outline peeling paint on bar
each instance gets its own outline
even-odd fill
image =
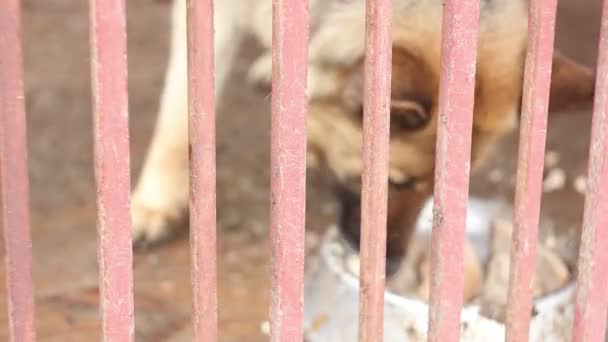
[[[510,271],[506,325],[506,342],[526,342],[529,338],[529,329],[532,307],[532,281],[536,263],[536,248],[541,202],[549,96],[550,92],[557,0],[531,0],[529,10],[528,43],[523,90],[522,114],[520,128],[519,151],[515,200],[514,226],[511,253]]]
[[[125,0],[90,0],[92,73],[94,104],[95,171],[97,191],[100,281],[100,302],[102,318],[102,331],[104,341],[133,341],[134,329],[132,240],[131,236],[129,148],[127,79],[126,40],[126,17]]]
[[[19,0],[1,0],[0,5],[0,205],[0,214],[3,229],[8,307],[8,334],[11,342],[31,342],[35,340],[33,287],[32,272],[32,257],[30,231],[28,166],[27,160],[26,125],[23,79],[23,68],[21,38],[21,17]]]
[[[592,124],[591,143],[589,156],[588,183],[586,193],[583,226],[578,267],[578,284],[575,307],[575,315],[573,333],[573,342],[604,342],[606,327],[606,320],[608,309],[608,1],[604,1],[600,38],[594,109]]]
[[[270,208],[271,220],[270,225],[271,247],[271,281],[270,340],[274,342],[303,341],[303,276],[304,270],[306,159],[306,123],[307,105],[306,86],[307,82],[309,5],[307,0],[273,0],[273,60],[271,138],[271,189]]]
[[[434,221],[432,235],[432,275],[429,320],[429,342],[443,342],[458,341],[460,337],[460,314],[462,305],[463,283],[463,251],[464,245],[469,182],[472,126],[473,113],[479,8],[479,0],[444,0],[441,65],[441,74],[439,100],[439,113],[436,164],[435,171],[434,212],[439,219]]]
[[[361,261],[360,267],[359,342],[376,341],[383,335],[383,331],[386,243],[389,141],[392,52],[392,36],[391,31],[392,15],[392,0],[368,0],[366,12],[366,43],[363,134],[363,166],[361,196],[361,237],[360,241]]]
[[[217,252],[216,221],[216,155],[214,71],[213,0],[188,0],[188,31],[189,127],[190,151],[190,219],[192,279],[194,306],[194,341],[217,341],[218,336],[217,315]]]

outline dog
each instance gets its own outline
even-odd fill
[[[392,81],[388,211],[387,272],[394,271],[405,254],[416,218],[433,189],[440,67],[442,0],[394,0]],[[360,182],[362,167],[362,107],[365,20],[365,0],[310,0],[309,74],[308,79],[309,114],[307,124],[309,165],[329,170],[337,181],[337,196],[342,206],[338,224],[348,240],[358,247],[360,223]],[[140,178],[132,197],[133,239],[138,244],[155,243],[170,238],[174,223],[184,217],[188,204],[188,165],[186,0],[173,0],[171,50],[156,129]],[[473,172],[491,151],[497,140],[516,127],[519,115],[527,37],[529,0],[481,0],[471,165]],[[271,80],[272,0],[222,0],[215,2],[215,34],[216,86],[217,92],[227,91],[224,86],[238,47],[244,37],[255,36],[266,50],[250,67],[249,78],[255,84],[269,86]],[[594,75],[590,70],[556,52],[553,62],[550,111],[557,112],[588,106],[593,97]]]

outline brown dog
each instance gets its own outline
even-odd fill
[[[391,119],[388,235],[388,265],[392,270],[404,254],[414,221],[433,187],[438,91],[439,85],[442,0],[395,0],[393,26],[393,61]],[[363,59],[364,51],[365,2],[361,0],[312,0],[309,76],[309,110],[308,127],[310,164],[330,169],[338,181],[338,193],[343,205],[340,225],[347,237],[356,244],[359,237],[359,194],[361,172]],[[175,0],[173,11],[173,29],[171,54],[156,132],[139,183],[133,196],[134,239],[141,243],[155,242],[170,236],[172,223],[184,215],[188,204],[187,100],[185,0]],[[482,0],[480,25],[473,132],[472,166],[479,165],[496,140],[516,126],[520,103],[527,30],[527,0]],[[215,2],[217,89],[221,91],[243,33],[252,32],[268,50],[255,62],[250,71],[250,77],[255,83],[268,84],[271,77],[271,17],[272,5],[270,0],[223,0]],[[592,73],[557,54],[554,58],[551,111],[559,111],[568,107],[592,102],[594,79]]]

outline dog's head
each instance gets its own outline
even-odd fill
[[[422,1],[402,0],[395,2],[395,16],[393,20],[393,54],[389,178],[389,256],[401,257],[415,219],[433,187],[440,67],[441,17],[441,1]],[[361,174],[363,93],[364,35],[364,6],[346,6],[324,17],[319,29],[312,37],[309,82],[310,110],[308,123],[310,162],[329,168],[337,178],[343,207],[340,225],[354,243],[359,237],[359,195]],[[476,81],[472,155],[472,166],[478,165],[495,140],[516,126],[521,100],[527,29],[527,0],[496,0],[482,3]],[[560,56],[554,60],[551,110],[558,110],[573,104],[590,102],[593,90],[593,74]]]

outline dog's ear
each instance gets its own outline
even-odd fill
[[[549,112],[555,112],[574,111],[591,110],[593,103],[595,80],[595,75],[591,69],[577,63],[573,60],[556,51],[553,58],[552,77],[550,92]]]

